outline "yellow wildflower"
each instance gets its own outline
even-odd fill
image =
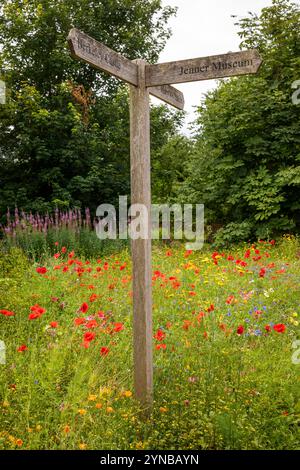
[[[144,445],[143,442],[140,441],[136,443],[135,447],[137,450],[144,449]]]
[[[159,410],[161,413],[165,413],[169,410],[165,407],[160,407]]]
[[[97,397],[97,395],[91,394],[90,396],[89,394],[88,401],[96,401]]]

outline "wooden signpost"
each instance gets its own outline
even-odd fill
[[[149,93],[154,96],[179,109],[184,109],[184,98],[182,93],[169,84],[220,78],[256,73],[262,62],[257,50],[244,51],[222,55],[151,65],[143,60],[132,61],[126,58],[82,32],[74,28],[69,32],[68,41],[72,56],[85,62],[98,69],[106,72],[130,84],[130,143],[131,165],[131,204],[141,204],[149,210],[146,223],[148,227],[148,238],[132,240],[133,286],[134,368],[134,375],[135,395],[143,407],[150,410],[153,396],[152,321],[152,286],[151,251],[151,196],[150,173],[150,118]]]

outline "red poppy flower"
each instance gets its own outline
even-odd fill
[[[37,269],[36,267],[36,272],[39,274],[45,274],[47,271],[46,267],[38,267]]]
[[[201,323],[203,317],[205,317],[205,313],[204,312],[201,312],[197,315],[197,319],[198,323]]]
[[[41,315],[35,312],[36,313],[33,313],[29,314],[28,318],[29,320],[33,320],[39,318]]]
[[[45,309],[38,304],[34,304],[36,305],[30,307],[31,312],[28,317],[29,320],[33,320],[38,318],[46,312],[46,309]]]
[[[0,314],[4,315],[5,316],[14,316],[15,314],[14,312],[4,309],[2,310],[0,310]]]
[[[279,333],[283,333],[286,329],[286,326],[283,324],[282,324],[278,323],[280,324],[275,324],[273,327],[274,330]]]
[[[269,332],[271,331],[271,329],[270,325],[266,325],[265,328],[266,331]]]
[[[98,297],[97,294],[93,293],[90,297],[90,299],[89,297],[90,302],[94,302]]]
[[[52,322],[50,322],[51,329],[52,328],[57,328],[58,326],[58,322],[54,321]]]
[[[97,321],[93,319],[91,320],[90,320],[85,324],[87,325],[85,325],[87,329],[91,329],[97,327],[98,325]]]
[[[106,356],[109,352],[109,348],[105,347],[102,347],[100,350],[101,357],[102,356]]]
[[[66,247],[62,247],[61,251],[64,255],[66,253],[67,249]]]
[[[211,304],[210,307],[207,308],[207,312],[215,311],[214,310],[215,308],[213,304]]]
[[[186,250],[184,256],[186,258],[192,254],[193,252],[193,250]]]
[[[83,313],[86,313],[87,312],[89,308],[88,304],[84,302],[81,306],[79,310]]]
[[[59,253],[56,253],[52,256],[56,259],[58,259],[60,257],[60,253],[58,252]]]
[[[172,287],[175,289],[179,288],[181,285],[182,284],[178,281],[174,281],[172,284]]]
[[[192,321],[188,320],[184,320],[184,322],[182,328],[187,331],[192,324]]]
[[[19,352],[24,352],[29,349],[28,348],[27,346],[23,344],[24,345],[22,345],[16,350]]]
[[[123,330],[124,328],[124,327],[123,323],[117,322],[119,323],[114,323],[114,326],[113,331],[115,332],[119,332]]]
[[[31,311],[40,315],[44,314],[46,311],[46,309],[42,307],[38,304],[34,304],[36,305],[30,307],[30,309]]]
[[[74,323],[77,327],[78,326],[85,323],[86,320],[83,318],[75,318]]]
[[[242,335],[244,332],[244,328],[241,324],[237,329],[237,333],[238,335]]]
[[[157,344],[156,347],[157,350],[161,350],[159,349],[165,350],[166,348],[166,344],[164,344],[160,343],[162,344]]]
[[[166,333],[165,333],[160,329],[158,329],[158,330],[154,336],[154,338],[158,341],[163,341],[165,339],[166,335]]]
[[[265,268],[261,268],[260,272],[259,273],[259,277],[263,278],[264,277],[266,273],[266,269]]]
[[[90,332],[86,332],[84,335],[84,342],[89,342],[93,340],[94,340],[94,339],[96,335],[95,333]]]
[[[226,300],[226,304],[231,305],[235,299],[233,295],[230,295]]]

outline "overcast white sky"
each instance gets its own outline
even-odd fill
[[[231,15],[237,15],[237,17],[245,17],[249,11],[259,13],[263,7],[272,5],[272,0],[162,0],[163,5],[177,6],[178,10],[176,18],[171,19],[169,23],[173,33],[158,61],[163,62],[200,57],[225,53],[230,51],[235,52],[239,50],[240,39],[237,33],[238,29],[234,24],[237,18],[232,18]],[[188,128],[189,122],[195,120],[195,106],[199,105],[201,100],[206,92],[216,86],[216,81],[210,80],[175,85],[184,93],[185,99],[185,109],[188,114],[183,131],[185,133],[189,133]]]

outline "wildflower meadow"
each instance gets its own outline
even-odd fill
[[[76,252],[54,240],[55,253],[44,257],[42,262],[29,261],[20,248],[11,246],[4,251],[0,264],[0,338],[2,342],[0,373],[1,415],[0,448],[5,449],[236,449],[299,449],[300,428],[299,385],[300,376],[299,325],[299,270],[300,246],[297,237],[287,236],[278,241],[263,241],[253,244],[243,244],[224,251],[215,251],[207,246],[200,252],[187,251],[180,243],[155,246],[153,255],[154,375],[154,404],[152,414],[146,420],[142,417],[133,392],[131,260],[128,248],[103,257],[89,259],[78,257]]]

